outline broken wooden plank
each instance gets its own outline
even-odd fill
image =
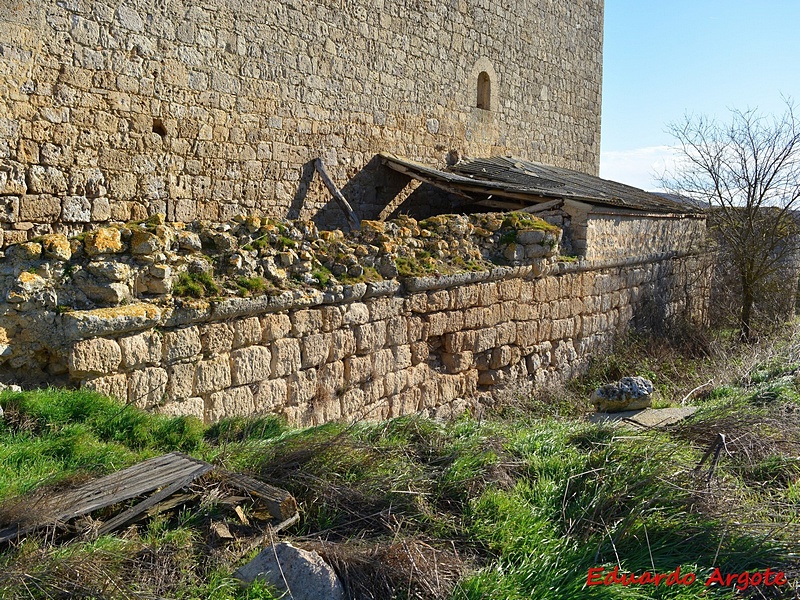
[[[274,487],[250,477],[220,469],[211,464],[176,452],[153,458],[84,484],[73,489],[40,498],[25,514],[36,516],[31,520],[23,519],[19,522],[0,530],[0,543],[19,538],[38,529],[53,525],[60,526],[73,519],[103,508],[155,492],[150,496],[109,520],[99,528],[96,535],[102,535],[124,526],[148,512],[164,510],[175,506],[185,499],[167,500],[194,480],[211,471],[218,471],[222,479],[241,492],[258,498],[273,519],[285,522],[298,516],[296,501],[287,491]],[[236,514],[241,518],[244,513],[239,509]]]
[[[232,486],[251,495],[256,496],[263,500],[270,514],[278,521],[283,521],[290,518],[297,513],[297,505],[294,497],[285,490],[271,486],[253,478],[237,473],[220,471],[223,479]]]
[[[317,158],[314,162],[314,167],[327,188],[344,213],[348,221],[352,228],[356,229],[360,229],[360,221],[347,200],[341,193],[332,180],[325,169],[324,164],[321,158]]]
[[[178,478],[183,479],[187,473],[194,473],[202,468],[208,473],[214,466],[179,453],[171,453],[139,463],[128,468],[87,483],[71,490],[42,499],[34,504],[36,519],[33,523],[21,522],[0,530],[0,544],[49,525],[64,523],[72,519],[115,504],[146,494],[173,482]]]
[[[202,475],[214,469],[213,465],[206,463],[206,464],[198,466],[192,472],[141,502],[130,508],[107,522],[98,530],[97,535],[101,536],[123,526],[136,517],[170,496],[178,491]]]

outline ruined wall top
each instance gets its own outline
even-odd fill
[[[311,217],[329,198],[311,188],[302,205],[298,195],[307,162],[320,155],[348,197],[365,218],[374,217],[382,206],[375,190],[381,185],[369,159],[385,149],[428,163],[439,164],[451,148],[474,156],[512,153],[533,160],[597,173],[599,153],[602,28],[602,0],[557,3],[534,0],[489,3],[470,0],[387,2],[383,0],[242,2],[235,0],[214,0],[200,4],[181,0],[104,2],[81,0],[59,2],[0,0],[0,216],[7,244],[52,231],[76,234],[90,222],[125,221],[164,212],[170,221],[225,220],[238,213]]]

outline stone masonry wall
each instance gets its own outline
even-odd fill
[[[180,0],[107,2],[84,0],[0,0],[0,221],[3,246],[54,231],[75,235],[93,223],[122,222],[164,212],[169,221],[225,220],[245,212],[283,218],[291,210],[310,217],[329,200],[316,179],[303,203],[309,161],[321,155],[336,181],[364,218],[373,218],[386,203],[371,158],[382,149],[428,163],[440,163],[451,148],[474,156],[512,153],[533,160],[597,173],[599,152],[603,0],[490,2],[467,0],[386,2],[382,0],[263,1],[215,0],[201,4]],[[490,74],[492,95],[490,109],[477,108],[477,80],[481,71]]]
[[[607,215],[592,214],[586,219],[585,240],[578,246],[584,251],[586,260],[598,260],[621,259],[634,256],[654,255],[671,252],[684,253],[703,244],[706,233],[705,218],[694,215],[681,218],[653,215],[637,217],[611,214]]]
[[[207,312],[185,309],[164,313],[149,304],[64,314],[64,328],[75,340],[68,361],[72,383],[110,394],[145,408],[172,415],[191,414],[210,422],[224,417],[274,412],[285,415],[291,422],[306,425],[338,419],[380,419],[421,411],[440,415],[462,410],[468,401],[489,385],[527,377],[540,384],[578,374],[594,354],[604,351],[634,322],[643,318],[672,321],[677,317],[704,322],[707,310],[708,261],[699,255],[659,260],[618,261],[614,264],[559,263],[553,274],[537,278],[532,267],[500,267],[492,271],[407,279],[403,286],[351,285],[346,300],[326,303],[323,295],[280,303],[234,298]]]

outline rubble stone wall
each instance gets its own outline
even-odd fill
[[[427,163],[440,164],[450,149],[477,156],[513,153],[532,160],[597,173],[599,154],[603,0],[491,2],[468,0],[388,2],[381,0],[262,1],[216,0],[200,4],[182,0],[105,2],[97,0],[0,0],[0,232],[4,246],[51,232],[77,234],[91,223],[122,222],[164,212],[170,221],[223,220],[244,212],[283,218],[290,209],[307,218],[329,201],[317,179],[308,189],[308,162],[320,155],[361,216],[374,219],[387,200],[376,195],[375,167],[364,168],[378,151],[388,150]],[[488,109],[477,108],[477,82],[482,72],[490,76],[491,100]]]
[[[594,354],[605,351],[634,323],[653,319],[663,324],[679,318],[706,321],[708,290],[708,260],[700,255],[607,263],[559,263],[553,274],[535,278],[532,266],[505,267],[486,272],[411,279],[395,285],[359,284],[350,287],[346,298],[326,303],[322,293],[293,303],[291,297],[282,304],[251,299],[233,299],[209,312],[160,313],[154,306],[139,305],[64,314],[64,329],[75,339],[68,360],[71,382],[171,415],[192,414],[211,422],[227,416],[276,412],[297,424],[313,424],[338,419],[380,419],[421,411],[440,415],[462,410],[482,389],[506,381],[529,378],[540,384],[569,377],[582,371]]]

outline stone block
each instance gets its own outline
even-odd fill
[[[298,337],[322,331],[324,321],[323,316],[321,311],[317,309],[310,309],[308,310],[297,310],[290,314],[290,318],[292,326],[291,332],[293,336]]]
[[[299,340],[289,338],[285,339],[280,339],[274,342],[271,347],[272,354],[271,367],[272,377],[281,377],[295,373],[301,368],[301,356]]]
[[[345,384],[345,369],[343,361],[336,361],[321,366],[317,371],[317,380],[318,390],[322,393],[332,397],[338,397]]]
[[[20,197],[16,196],[0,196],[0,222],[7,223],[14,223],[20,220]],[[0,177],[2,177],[3,172],[0,170]]]
[[[208,422],[216,422],[223,418],[238,416],[251,416],[255,411],[254,394],[248,386],[240,386],[219,391],[211,394],[209,400],[209,407],[206,414]]]
[[[201,394],[220,390],[230,387],[232,381],[229,355],[225,354],[210,360],[199,362],[196,367],[194,384],[195,394]]]
[[[391,397],[390,401],[389,414],[391,418],[412,414],[418,412],[421,398],[421,391],[418,387],[413,389],[409,389],[395,396]]]
[[[429,312],[428,307],[428,297],[426,293],[416,293],[406,298],[405,309],[413,313],[425,313]]]
[[[393,351],[390,349],[382,349],[373,353],[373,377],[378,378],[382,377],[387,373],[396,370],[394,355]]]
[[[457,353],[442,353],[442,360],[446,368],[449,373],[458,373],[469,370],[474,367],[474,354],[468,351]]]
[[[352,356],[344,359],[344,372],[345,382],[349,385],[354,385],[365,381],[372,377],[372,370],[373,368],[371,356]]]
[[[416,365],[427,362],[430,356],[431,350],[427,342],[415,342],[410,345],[412,356],[412,363]]]
[[[92,379],[84,380],[81,385],[82,388],[88,389],[123,402],[127,402],[128,397],[127,378],[125,374],[119,374],[102,377],[97,377]]]
[[[212,324],[204,325],[199,328],[202,350],[207,356],[212,356],[228,352],[233,348],[234,334],[233,327],[227,323],[214,323]]]
[[[442,311],[448,309],[450,302],[449,290],[437,290],[435,291],[431,291],[427,293],[427,312]]]
[[[148,331],[141,334],[119,338],[118,342],[122,353],[122,366],[127,369],[137,368],[146,365],[154,365],[160,363],[162,356],[162,342],[160,334],[155,331]]]
[[[429,335],[429,325],[422,317],[416,316],[411,316],[406,319],[408,336],[408,342],[415,342],[427,339]]]
[[[444,312],[430,313],[426,318],[429,326],[428,332],[430,336],[440,336],[446,333],[448,321],[448,314]]]
[[[486,328],[475,331],[475,341],[473,349],[474,352],[479,353],[494,348],[497,344],[497,331],[493,328]]]
[[[95,256],[105,254],[119,253],[123,250],[123,246],[119,229],[112,227],[103,227],[88,233],[84,239],[84,250],[88,256]]]
[[[164,333],[163,344],[164,360],[169,363],[184,359],[192,358],[200,354],[202,347],[199,331],[196,326],[192,326]]]
[[[354,417],[360,419],[364,417],[362,412],[366,404],[364,391],[357,388],[347,390],[342,396],[341,401],[341,415],[345,418],[350,419]]]
[[[116,341],[102,338],[97,338],[79,341],[75,343],[69,355],[68,364],[70,375],[75,378],[82,378],[93,375],[110,374],[117,370],[122,360],[121,348]]]
[[[337,306],[326,306],[319,309],[322,316],[323,323],[322,326],[322,331],[327,332],[331,332],[341,327],[343,323],[343,312],[341,307]]]
[[[60,169],[50,166],[33,165],[28,169],[27,178],[27,193],[32,194],[50,194],[57,196],[66,194],[68,187],[67,179],[64,173]]]
[[[450,290],[450,308],[460,311],[478,305],[480,297],[479,292],[479,287],[476,285],[466,285],[457,287]]]
[[[194,394],[194,382],[196,365],[192,363],[179,363],[168,366],[167,370],[168,376],[167,393],[167,397],[172,400],[181,400],[191,398]]]
[[[343,315],[343,325],[362,325],[368,322],[370,317],[368,308],[366,304],[358,302],[356,302],[349,305],[346,309]]]
[[[354,332],[349,329],[337,331],[332,333],[329,356],[327,361],[336,361],[352,355],[356,353],[356,342]]]
[[[501,345],[515,343],[517,336],[517,324],[513,322],[505,322],[497,325],[495,328],[497,335],[497,343]]]
[[[475,345],[476,335],[475,331],[462,331],[443,335],[443,343],[445,351],[452,354],[460,353],[466,351],[473,351]]]
[[[257,344],[262,338],[262,332],[260,323],[257,317],[248,318],[237,320],[234,325],[234,334],[233,347],[236,348]]]
[[[231,353],[232,373],[232,380],[234,385],[241,385],[258,382],[269,378],[271,362],[271,354],[267,347],[260,346],[251,346],[236,350]]]
[[[265,413],[283,407],[287,402],[288,387],[286,379],[274,379],[258,382],[254,397],[255,413]]]
[[[413,354],[410,345],[398,345],[391,348],[394,360],[394,367],[390,370],[394,371],[410,367],[413,363]]]
[[[310,402],[314,399],[317,392],[317,373],[315,369],[306,369],[308,370],[299,371],[290,376],[287,383],[287,403],[290,405],[298,405]]]
[[[291,322],[288,314],[271,314],[266,316],[261,320],[262,330],[262,342],[271,342],[287,337],[291,331]]]
[[[387,326],[386,336],[387,344],[392,345],[406,344],[408,341],[408,332],[406,320],[406,317],[401,316],[390,317],[386,322],[386,328]]]
[[[91,221],[91,214],[92,208],[90,200],[83,196],[71,196],[64,198],[62,205],[61,219],[65,222],[74,223],[87,223]]]
[[[95,260],[87,265],[87,271],[98,278],[116,282],[124,282],[131,278],[131,269],[127,264],[111,260]]]
[[[302,368],[316,367],[326,362],[330,353],[332,336],[329,334],[320,333],[312,335],[308,335],[301,340],[301,364]]]
[[[491,356],[489,364],[490,369],[498,369],[510,365],[512,361],[512,356],[511,347],[507,345],[495,348],[491,351]]]
[[[20,202],[19,216],[21,220],[25,221],[42,222],[53,222],[59,219],[61,212],[61,202],[57,197],[41,194],[43,195],[29,195],[23,196]]]
[[[396,297],[387,297],[383,298],[375,298],[368,303],[368,307],[371,321],[375,321],[384,320],[401,315],[404,310],[404,302],[402,298]]]
[[[407,372],[403,371],[393,372],[387,373],[383,380],[384,388],[384,396],[389,397],[395,395],[406,389],[408,380]]]
[[[169,417],[182,417],[189,416],[194,417],[200,420],[204,420],[205,412],[204,400],[198,396],[179,401],[171,401],[159,406],[157,410],[158,414]]]
[[[367,353],[374,352],[381,348],[383,348],[386,342],[386,321],[378,321],[357,326],[354,329],[357,353]]]
[[[140,408],[148,409],[164,401],[166,396],[168,378],[166,370],[158,367],[151,367],[134,371],[128,376],[128,402]]]

